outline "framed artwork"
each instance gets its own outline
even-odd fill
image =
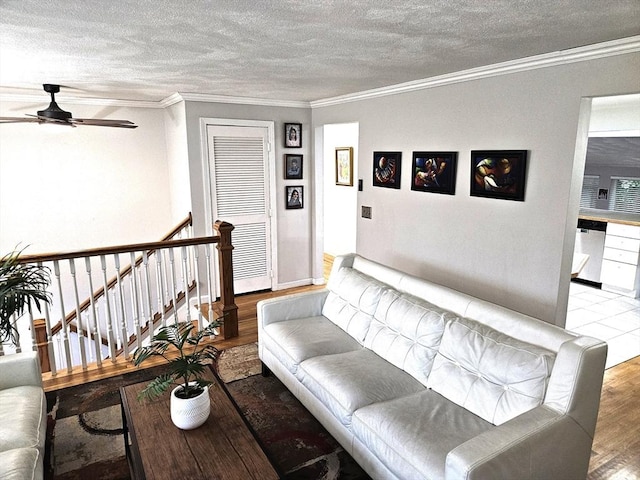
[[[457,159],[457,152],[417,152],[413,151],[411,190],[454,195],[455,190]]]
[[[285,123],[285,139],[284,146],[287,148],[298,148],[302,147],[302,124],[298,123]]]
[[[471,196],[475,196],[520,201],[524,201],[527,150],[495,150],[483,151],[471,151],[471,179],[470,192]]]
[[[373,152],[373,186],[400,189],[401,159],[402,152]]]
[[[303,209],[303,186],[285,186],[286,200],[286,209]]]
[[[284,154],[285,162],[285,179],[303,179],[303,155],[291,154]]]
[[[336,185],[353,186],[353,147],[339,147],[335,149],[336,175]]]

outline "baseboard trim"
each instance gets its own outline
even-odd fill
[[[602,283],[584,279],[578,278],[574,278],[570,281],[577,283],[593,287],[598,289],[602,289]]]

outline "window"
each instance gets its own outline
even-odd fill
[[[609,209],[614,211],[628,213],[640,214],[640,178],[634,178],[612,177],[611,180]]]
[[[599,176],[589,175],[584,175],[582,190],[580,201],[580,208],[596,208],[596,202],[599,183]]]

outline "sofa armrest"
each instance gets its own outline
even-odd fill
[[[285,296],[261,301],[257,303],[257,317],[259,330],[268,324],[280,321],[317,316],[321,315],[324,303],[329,291],[326,289],[318,290]]]
[[[445,480],[514,479],[524,480],[531,479],[561,479],[566,480],[586,478],[590,457],[592,438],[570,417],[543,405],[523,414],[468,441],[449,452],[446,459]]]
[[[0,390],[21,386],[37,386],[42,387],[42,378],[39,359],[37,352],[31,351],[27,352],[12,354],[0,357]]]

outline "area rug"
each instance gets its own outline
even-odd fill
[[[369,478],[343,449],[274,376],[264,377],[259,375],[261,368],[257,353],[257,345],[252,344],[225,350],[218,361],[218,374],[225,383],[232,397],[251,426],[269,458],[286,479],[314,480],[365,480]],[[119,393],[119,386],[151,380],[164,368],[163,367],[138,371],[117,377],[76,387],[72,387],[47,394],[49,422],[54,427],[50,429],[51,463],[48,479],[61,480],[126,480],[130,478],[124,450]]]

